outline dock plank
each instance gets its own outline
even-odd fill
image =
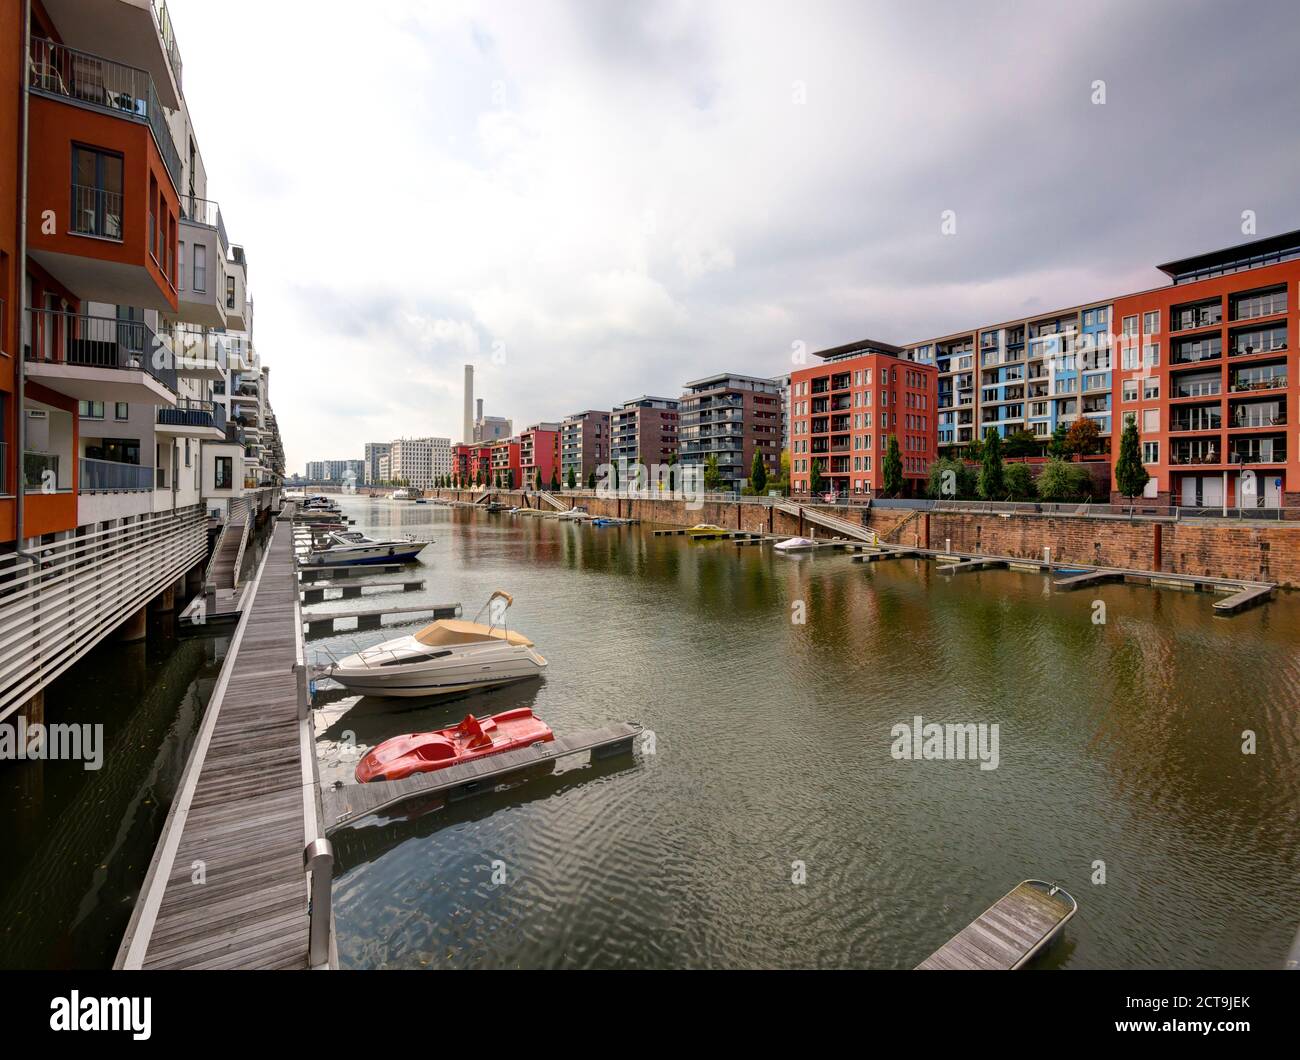
[[[917,967],[922,970],[1008,970],[1022,967],[1058,934],[1077,909],[1074,899],[1066,892],[1040,880],[1023,881],[986,910]]]

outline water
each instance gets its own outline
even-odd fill
[[[364,699],[322,689],[316,718],[323,777],[349,778],[357,752],[391,735],[451,725],[461,717],[530,705],[560,733],[629,718],[654,730],[656,753],[576,766],[415,816],[337,832],[334,906],[344,967],[912,967],[1020,879],[1033,876],[1062,882],[1081,902],[1064,942],[1039,962],[1046,967],[1279,967],[1296,932],[1300,747],[1295,711],[1300,684],[1300,600],[1290,596],[1230,620],[1212,617],[1210,597],[1119,585],[1053,596],[1043,576],[1001,571],[948,577],[912,560],[862,565],[837,552],[786,558],[765,548],[652,537],[648,528],[605,528],[396,502],[347,499],[360,528],[436,537],[421,559],[428,600],[464,602],[468,618],[496,587],[514,594],[511,624],[531,637],[551,664],[544,680],[442,703]],[[998,722],[1001,766],[982,772],[974,762],[903,762],[890,757],[890,727],[918,715],[937,722]],[[346,652],[410,629],[311,639],[307,649]],[[1256,732],[1257,754],[1242,754],[1244,729]],[[1093,600],[1107,604],[1106,624],[1093,624]],[[806,624],[791,622],[795,603],[806,605]],[[806,883],[791,883],[797,861],[805,865]],[[405,606],[421,596],[376,598]]]

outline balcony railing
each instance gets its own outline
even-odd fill
[[[182,217],[191,223],[215,229],[218,233],[223,256],[229,244],[223,219],[219,206],[216,202],[189,195],[180,197]]]
[[[121,192],[93,186],[73,184],[71,188],[71,216],[69,226],[71,232],[120,242],[123,237],[122,219],[123,197]]]
[[[204,427],[221,426],[216,423],[214,402],[192,399],[180,399],[175,408],[161,407],[157,408],[157,424],[162,425]]]
[[[45,38],[32,38],[30,52],[30,88],[40,94],[73,100],[149,126],[175,186],[180,187],[182,176],[181,162],[152,78],[148,72],[68,47]]]
[[[1240,373],[1233,379],[1230,388],[1233,393],[1264,391],[1276,389],[1285,389],[1288,385],[1288,378],[1284,371],[1283,374],[1259,375]]]
[[[1268,402],[1261,404],[1236,406],[1233,410],[1230,419],[1230,425],[1233,429],[1283,426],[1287,425],[1287,415],[1285,407],[1279,402]]]
[[[47,472],[50,480],[57,488],[59,464],[59,454],[24,451],[23,474],[26,490],[42,490],[47,480]]]
[[[166,4],[162,4],[160,8],[150,0],[151,9],[161,37],[178,89],[182,86],[182,62],[174,31]]]
[[[144,371],[173,392],[177,390],[176,373],[165,347],[145,322],[41,309],[28,309],[32,345],[26,350],[26,359],[33,361],[112,369]]]
[[[151,466],[131,464],[100,459],[82,458],[79,462],[80,470],[78,486],[79,493],[149,491],[153,489],[154,470]]]

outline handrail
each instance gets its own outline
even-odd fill
[[[178,390],[176,372],[171,366],[166,344],[145,322],[46,309],[30,308],[28,312],[32,338],[25,357],[31,361],[146,372],[174,393]]]

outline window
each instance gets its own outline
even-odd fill
[[[1128,336],[1133,336],[1137,334],[1138,328],[1138,319],[1137,315],[1131,315],[1123,317],[1123,335]]]
[[[72,147],[72,203],[70,232],[117,240],[122,240],[123,160],[120,155],[76,145]]]
[[[1144,464],[1155,464],[1159,463],[1159,441],[1147,441],[1142,443],[1142,459]]]
[[[1158,409],[1144,409],[1142,416],[1142,433],[1147,434],[1159,433],[1160,414]]]
[[[120,421],[126,421],[129,417],[129,410],[128,403],[124,402],[116,402],[114,410],[114,419]]]
[[[1122,401],[1129,402],[1136,401],[1138,397],[1138,385],[1136,379],[1125,379],[1122,385]]]
[[[185,291],[185,244],[183,240],[178,243],[178,291]]]
[[[1139,365],[1139,355],[1136,346],[1127,346],[1122,349],[1121,365],[1122,369],[1129,370],[1137,369]]]
[[[235,309],[235,278],[229,275],[226,279],[226,305],[227,309]]]
[[[1160,394],[1160,383],[1158,379],[1145,379],[1143,389],[1143,400],[1155,400],[1159,398]]]
[[[1143,318],[1143,332],[1147,335],[1153,335],[1159,333],[1160,327],[1160,311],[1152,311],[1144,313]]]
[[[84,418],[103,419],[105,414],[104,401],[78,400],[78,415]]]
[[[216,489],[233,489],[233,475],[232,458],[228,456],[217,456],[214,462],[214,485]]]
[[[1149,368],[1158,366],[1160,362],[1159,359],[1159,343],[1148,343],[1145,349],[1145,366]]]
[[[206,293],[206,245],[196,244],[194,248],[194,271],[193,290],[200,293]],[[228,277],[227,281],[228,305],[231,305],[233,281],[233,277]]]

